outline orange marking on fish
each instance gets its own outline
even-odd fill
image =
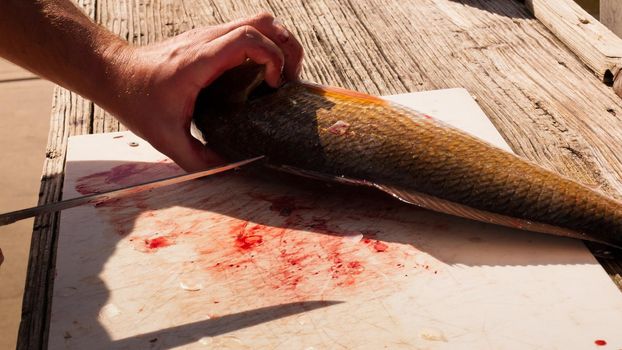
[[[347,101],[347,100],[384,106],[389,104],[386,100],[370,95],[363,93],[358,92],[336,87],[328,86],[323,86],[308,82],[304,82],[303,85],[310,90],[312,90],[317,93],[328,98]]]

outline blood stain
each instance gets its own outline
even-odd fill
[[[145,242],[146,246],[150,249],[157,249],[169,246],[173,243],[166,238],[168,237],[156,237],[158,238],[150,239],[146,239]]]
[[[129,185],[147,180],[170,175],[180,174],[182,170],[178,166],[173,163],[132,163],[124,164],[114,167],[107,171],[96,173],[79,178],[75,187],[76,191],[84,195],[96,193],[116,188],[120,185],[124,186]]]
[[[245,222],[233,228],[232,232],[237,234],[235,241],[235,246],[242,250],[249,250],[256,246],[261,244],[263,241],[263,236],[256,233],[262,229],[262,225],[255,225],[249,228],[248,227],[248,222]]]
[[[607,342],[606,341],[601,339],[598,339],[593,342],[598,346],[603,346],[607,345]]]
[[[348,263],[348,267],[353,270],[352,273],[357,274],[361,273],[364,269],[364,268],[361,262],[357,261],[352,261]]]
[[[384,252],[388,249],[388,245],[382,242],[378,241],[376,241],[373,246],[377,253],[378,252]]]
[[[111,199],[106,199],[99,201],[94,204],[95,207],[112,206],[113,206],[118,203],[122,199],[120,198],[115,198]]]
[[[345,134],[350,126],[350,124],[344,121],[340,120],[339,120],[327,129],[328,132],[341,136]]]

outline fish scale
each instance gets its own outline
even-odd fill
[[[406,202],[450,214],[512,227],[602,242],[618,247],[622,246],[622,206],[620,202],[579,183],[498,148],[427,116],[375,97],[351,91],[303,82],[290,82],[275,90],[262,86],[263,72],[261,66],[248,64],[227,72],[200,94],[193,119],[212,148],[229,158],[238,159],[265,154],[271,167],[301,175],[358,185],[374,186]]]

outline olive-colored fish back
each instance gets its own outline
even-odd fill
[[[271,93],[249,98],[244,104],[222,115],[207,112],[199,117],[203,120],[203,130],[212,147],[230,157],[239,158],[265,154],[271,162],[342,177],[364,180],[378,184],[415,191],[481,210],[561,227],[587,234],[586,238],[622,245],[622,211],[620,203],[582,185],[497,148],[424,115],[373,97],[341,90],[329,89],[294,81]]]

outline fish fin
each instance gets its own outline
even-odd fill
[[[358,100],[362,102],[370,103],[380,105],[387,105],[388,101],[375,96],[359,92],[337,87],[320,85],[310,82],[305,81],[300,83],[308,88],[325,96],[330,97],[344,99],[351,99]]]
[[[363,180],[358,180],[349,178],[342,176],[337,176],[309,170],[307,170],[296,167],[285,165],[278,165],[266,164],[265,166],[273,169],[291,174],[308,178],[316,180],[341,183],[343,184],[365,186],[373,187],[373,184],[367,181]]]
[[[349,185],[353,185],[374,187],[386,193],[403,202],[433,211],[477,221],[517,229],[585,240],[596,242],[612,246],[611,243],[606,242],[595,239],[583,233],[576,231],[551,225],[508,216],[478,209],[472,208],[468,206],[442,199],[423,193],[375,183],[365,180],[354,179],[342,176],[336,176],[285,165],[267,165],[274,169],[296,175],[318,180],[336,182]],[[614,247],[621,248],[617,246],[613,245]]]
[[[404,202],[415,205],[434,211],[473,220],[517,229],[568,237],[584,240],[589,240],[604,243],[610,245],[610,244],[596,240],[580,232],[564,228],[551,225],[508,216],[474,208],[426,194],[409,190],[400,189],[395,187],[378,184],[371,184],[375,187],[383,191]]]

